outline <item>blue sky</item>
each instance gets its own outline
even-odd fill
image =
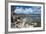
[[[17,5],[15,6],[11,6],[11,11],[13,11],[17,14],[41,14],[41,7],[39,6],[21,6]]]

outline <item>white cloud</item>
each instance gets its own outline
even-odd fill
[[[30,7],[29,10],[28,8],[29,12],[33,12],[33,11]]]
[[[25,7],[25,11],[28,12],[32,9],[26,8]]]
[[[23,9],[22,7],[20,8],[17,7],[15,10],[15,13],[23,13],[28,14],[32,12],[33,12],[31,8],[27,8]]]
[[[17,10],[19,7],[16,7]]]
[[[31,8],[25,8],[25,12],[28,14],[33,12]]]
[[[17,7],[14,12],[17,13],[22,12],[23,8],[19,8]]]

